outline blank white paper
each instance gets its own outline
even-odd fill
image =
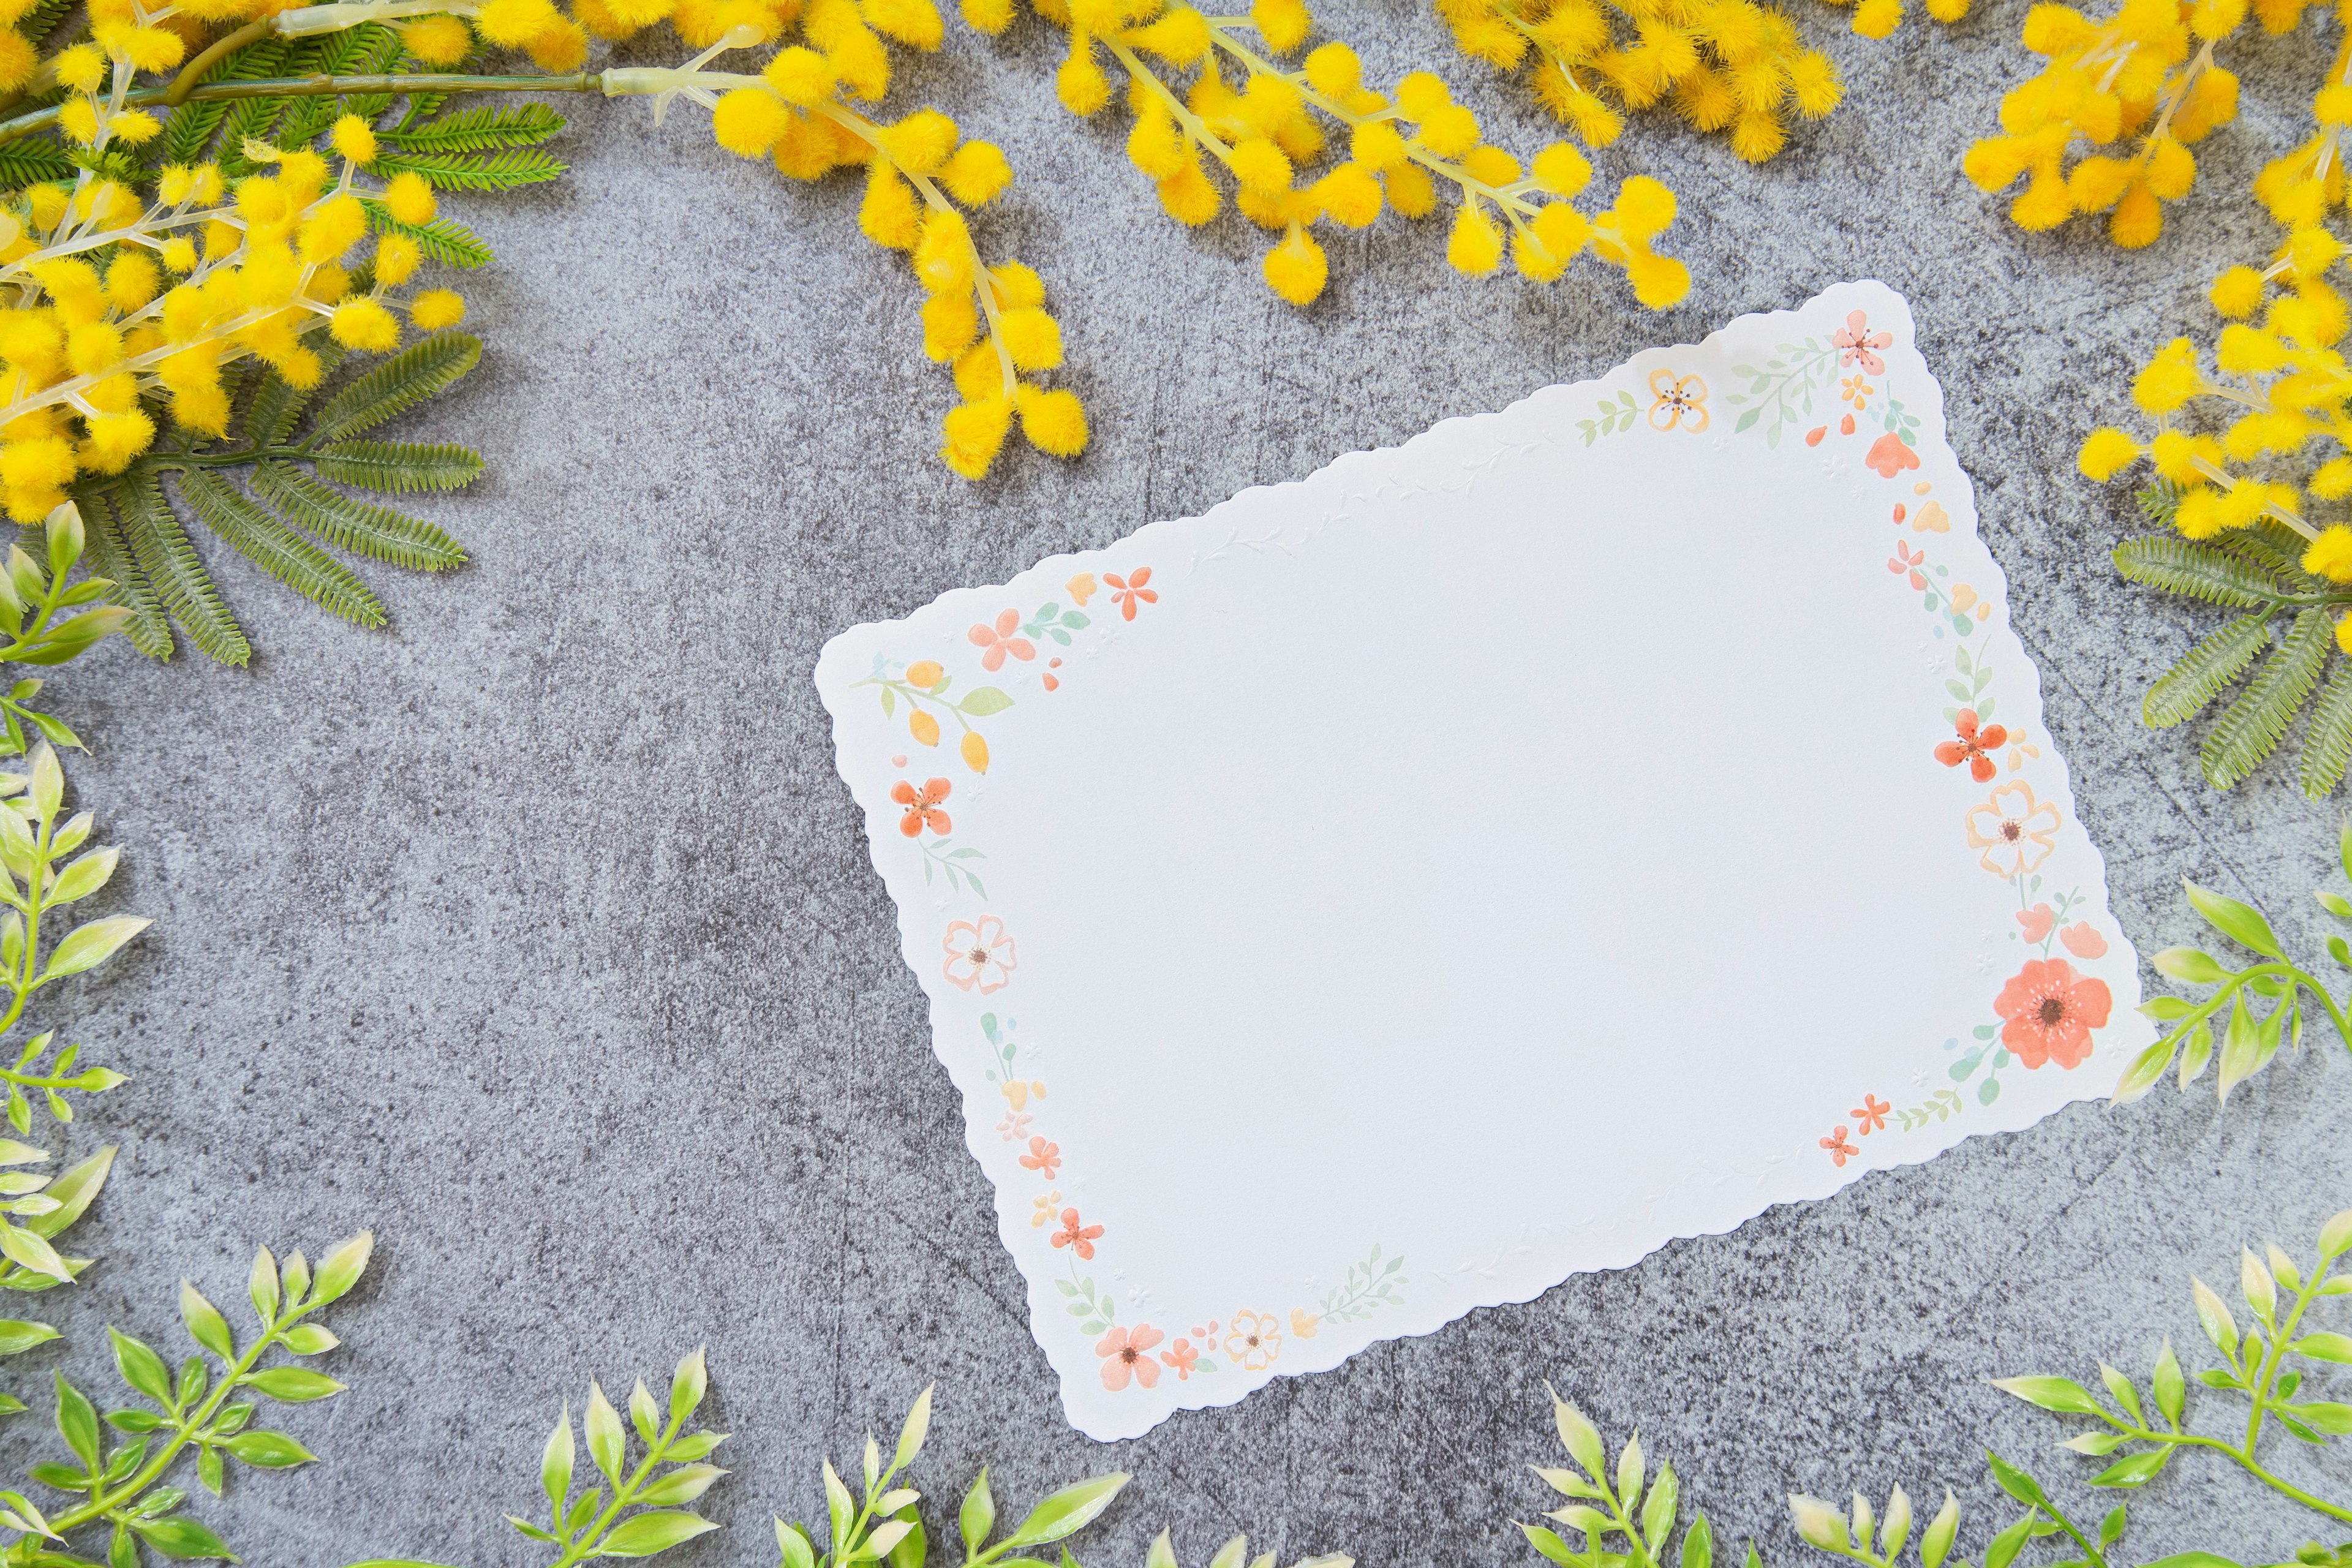
[[[2141,1045],[2136,955],[2117,926],[1990,555],[1904,300],[1866,281],[1513,405],[1231,501],[833,639],[815,675],[931,1020],[1072,1422],[1098,1439],[1138,1436],[1175,1409],[1232,1403],[1261,1384],[1696,1236],[2103,1093]]]

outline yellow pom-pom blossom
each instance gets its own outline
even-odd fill
[[[1526,71],[1537,100],[1590,145],[1606,146],[1622,130],[1623,112],[1666,105],[1696,129],[1726,135],[1737,154],[1753,163],[1769,159],[1785,144],[1788,118],[1820,119],[1834,110],[1843,92],[1836,68],[1827,56],[1804,47],[1794,23],[1783,11],[1747,0],[1436,0],[1461,52],[1505,72]],[[1900,16],[1898,0],[1862,0],[1855,29],[1882,37]]]
[[[1968,178],[1990,194],[2025,183],[2009,209],[2013,222],[2032,232],[2055,228],[2078,214],[2106,214],[2109,238],[2127,249],[2147,247],[2161,237],[2164,203],[2186,195],[2197,174],[2191,146],[2237,116],[2238,79],[2216,63],[2215,44],[2239,26],[2247,14],[2244,0],[2126,0],[2112,18],[2095,23],[2068,5],[2047,3],[2033,5],[2023,25],[2022,45],[2046,61],[2038,74],[2005,93],[2000,109],[2000,133],[1974,143],[1962,163]]]
[[[421,222],[433,215],[432,191],[414,174],[376,190],[360,173],[377,154],[373,129],[354,116],[334,127],[335,164],[306,149],[247,148],[265,167],[229,188],[217,167],[165,166],[146,191],[84,171],[71,188],[38,184],[0,219],[0,287],[12,309],[0,312],[0,499],[17,523],[39,522],[81,476],[120,474],[155,443],[159,416],[201,436],[225,435],[231,410],[223,374],[241,361],[259,360],[299,386],[316,384],[324,365],[313,338],[322,331],[348,348],[382,352],[397,347],[403,330],[388,290],[415,270],[415,243],[387,236],[372,291],[352,297],[348,266],[369,241],[371,203]],[[151,139],[160,128],[155,116],[121,105],[137,73],[178,66],[185,44],[132,0],[94,0],[91,41],[63,49],[51,65],[68,97],[58,106],[59,125],[94,153]],[[463,307],[428,293],[408,308],[420,328],[455,322]]]
[[[1630,213],[1587,218],[1568,204],[1591,180],[1590,163],[1565,143],[1540,152],[1530,172],[1505,149],[1484,142],[1478,120],[1434,74],[1414,71],[1399,81],[1392,98],[1364,84],[1359,58],[1344,43],[1326,42],[1307,54],[1301,68],[1285,68],[1270,58],[1300,46],[1312,24],[1302,5],[1262,0],[1246,23],[1153,0],[1032,0],[1040,16],[1066,31],[1072,49],[1064,71],[1101,75],[1103,60],[1125,73],[1125,101],[1135,117],[1127,140],[1128,157],[1153,183],[1166,214],[1189,227],[1210,221],[1226,198],[1208,169],[1221,167],[1241,215],[1276,237],[1261,264],[1264,283],[1284,300],[1304,308],[1322,295],[1330,262],[1314,230],[1326,222],[1348,230],[1367,227],[1388,207],[1416,220],[1437,211],[1441,185],[1455,192],[1446,257],[1465,276],[1492,274],[1508,255],[1522,278],[1549,282],[1581,253],[1625,268],[1639,300],[1662,310],[1687,293],[1688,272],[1652,247],[1674,210],[1673,196],[1654,181],[1640,180]],[[1076,112],[1090,114],[1111,100],[1107,78],[1102,90],[1063,100]],[[1653,189],[1664,202],[1643,202]],[[1192,73],[1181,88],[1175,71]]]

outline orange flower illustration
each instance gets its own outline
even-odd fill
[[[1026,639],[1013,635],[1020,626],[1020,616],[1016,610],[1008,608],[1000,614],[992,626],[983,624],[974,624],[968,632],[970,641],[983,649],[982,663],[984,669],[992,672],[1002,668],[1008,654],[1024,661],[1034,659],[1035,647]]]
[[[1858,1157],[1862,1151],[1846,1142],[1850,1128],[1840,1124],[1832,1135],[1819,1140],[1819,1146],[1829,1152],[1835,1164],[1842,1169],[1848,1158]]]
[[[990,994],[1008,984],[1013,971],[1017,967],[1014,943],[998,916],[987,915],[976,921],[958,921],[949,924],[942,941],[944,976],[961,990]]]
[[[1244,1310],[1237,1312],[1230,1322],[1224,1344],[1228,1355],[1247,1371],[1260,1371],[1274,1363],[1280,1352],[1283,1331],[1273,1316]]]
[[[2009,981],[1994,1003],[1995,1011],[2004,1021],[2000,1040],[2029,1068],[2038,1068],[2053,1059],[2068,1070],[2077,1067],[2092,1053],[2090,1032],[2107,1024],[2113,998],[2105,981],[2078,975],[2064,960],[2032,960]]]
[[[1868,400],[1877,390],[1860,374],[1843,379],[1841,389],[1842,400],[1853,405],[1857,411],[1866,409]],[[1851,427],[1845,433],[1852,434]]]
[[[1033,1136],[1029,1142],[1029,1152],[1019,1158],[1019,1164],[1024,1168],[1040,1173],[1046,1180],[1052,1180],[1057,1173],[1061,1160],[1057,1145],[1040,1136]]]
[[[1160,1359],[1166,1365],[1175,1370],[1180,1381],[1188,1381],[1191,1373],[1200,1357],[1200,1349],[1192,1345],[1187,1338],[1180,1336],[1173,1341],[1169,1351],[1162,1352]]]
[[[1880,1100],[1866,1092],[1864,1107],[1851,1110],[1850,1114],[1856,1118],[1859,1133],[1865,1135],[1884,1128],[1885,1116],[1892,1108],[1891,1103]]]
[[[1060,1221],[1063,1228],[1053,1235],[1050,1244],[1056,1248],[1069,1247],[1081,1260],[1091,1260],[1095,1255],[1093,1242],[1104,1234],[1102,1226],[1083,1226],[1077,1208],[1068,1207],[1061,1211]]]
[[[1969,846],[1981,850],[1979,865],[1999,877],[2011,878],[2036,870],[2054,850],[2061,817],[2054,805],[2037,802],[2029,784],[2013,780],[1996,788],[1987,802],[1969,808],[1965,820]],[[2031,931],[2034,922],[2020,920]]]
[[[2008,736],[2005,727],[1997,724],[1980,727],[1978,715],[1973,709],[1960,709],[1955,719],[1956,740],[1940,742],[1933,752],[1937,759],[1947,766],[1958,767],[1966,762],[1972,776],[1979,784],[1990,781],[1998,770],[1989,752],[2002,744]]]
[[[948,813],[936,808],[951,792],[951,782],[944,778],[931,778],[919,790],[908,781],[901,780],[892,788],[891,798],[907,809],[901,820],[900,830],[907,837],[917,837],[926,826],[934,833],[944,836],[951,831],[951,820]]]
[[[2014,916],[2021,929],[2023,941],[2039,945],[2048,938],[2055,923],[2055,913],[2048,902],[2037,902],[2030,909],[2017,911]]]
[[[1649,421],[1654,429],[1664,431],[1680,426],[1695,433],[1707,430],[1711,417],[1706,406],[1707,389],[1703,380],[1696,374],[1678,377],[1666,368],[1652,372],[1648,382],[1654,399],[1649,412]]]
[[[1156,591],[1147,587],[1152,574],[1152,568],[1142,566],[1125,577],[1116,574],[1105,574],[1103,581],[1114,590],[1112,596],[1126,621],[1133,621],[1137,616],[1137,602],[1156,603],[1159,598]]]
[[[1898,437],[1891,433],[1879,437],[1864,458],[1865,465],[1887,479],[1894,479],[1902,469],[1920,468],[1920,458]]]
[[[1145,1323],[1131,1329],[1113,1328],[1097,1343],[1096,1352],[1102,1358],[1101,1379],[1106,1389],[1114,1393],[1125,1390],[1132,1380],[1147,1390],[1156,1386],[1160,1369],[1147,1353],[1162,1342],[1164,1334]]]
[[[2060,942],[2074,956],[2085,960],[2094,960],[2105,955],[2108,949],[2108,944],[2103,934],[2094,926],[2087,922],[2078,922],[2060,931]]]

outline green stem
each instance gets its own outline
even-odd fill
[[[566,75],[467,75],[424,72],[356,76],[315,76],[211,83],[193,88],[179,100],[171,100],[172,87],[143,88],[125,95],[125,107],[166,106],[172,102],[392,93],[548,92],[601,92],[605,89],[602,73],[573,73]],[[48,128],[57,122],[61,106],[51,106],[0,123],[0,144]]]

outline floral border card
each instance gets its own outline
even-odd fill
[[[1865,281],[1519,403],[1218,506],[834,638],[815,675],[930,1017],[1072,1421],[1101,1439],[1139,1435],[1176,1409],[1233,1403],[1276,1375],[1330,1368],[1353,1352],[1744,1220],[2102,1092],[2150,1032],[2137,1015],[2137,958],[2107,910],[2103,870],[2053,742],[1904,300]]]

